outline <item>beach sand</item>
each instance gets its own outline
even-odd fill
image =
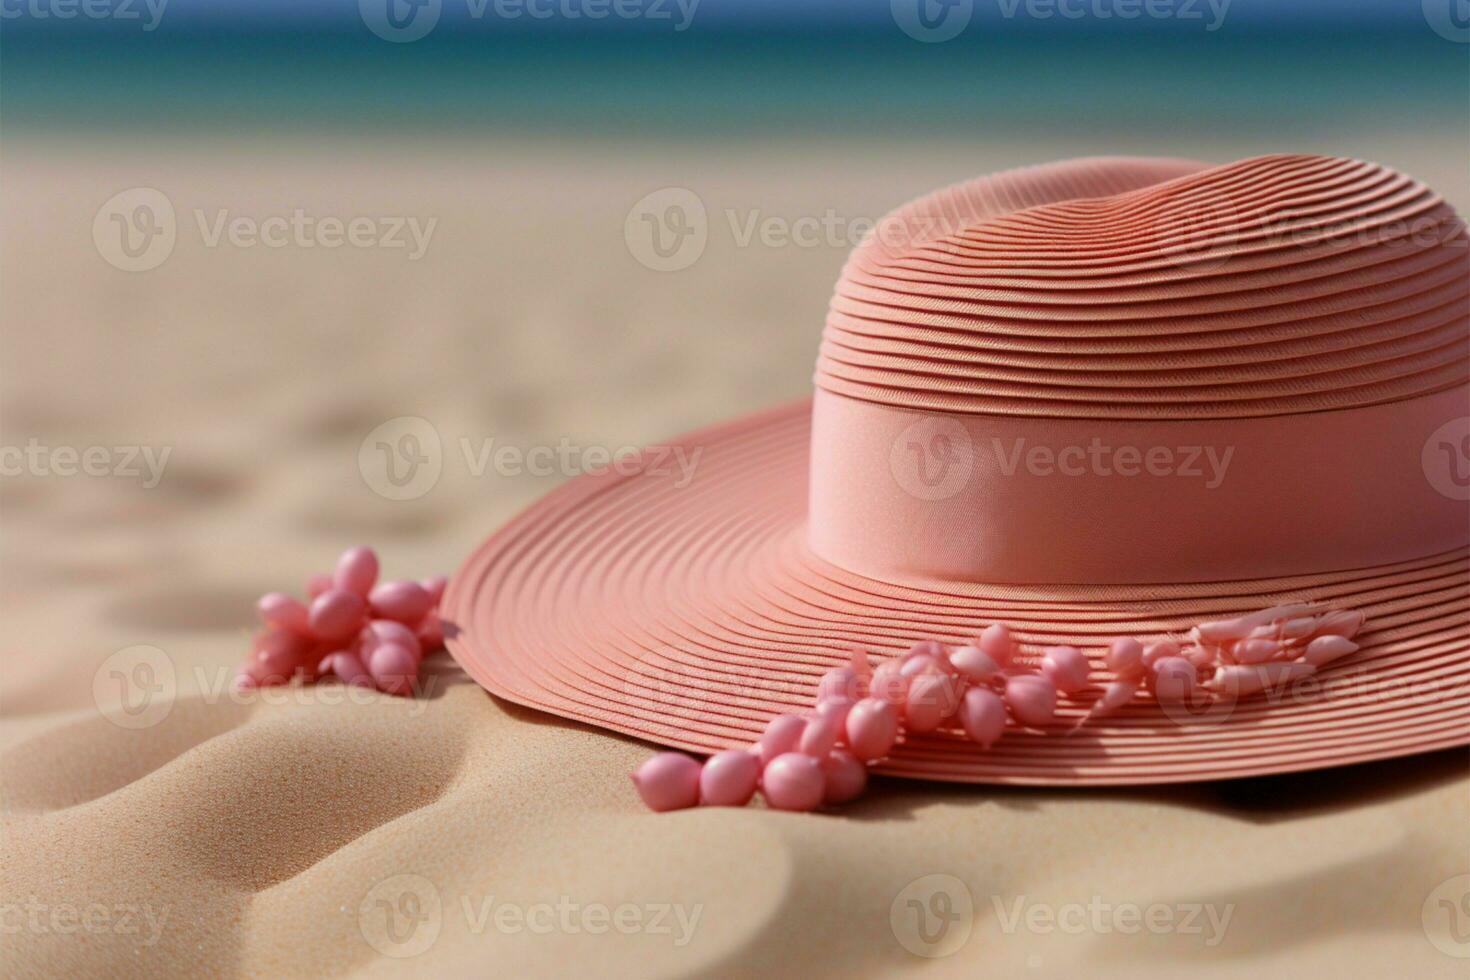
[[[351,543],[372,543],[391,577],[448,573],[488,531],[567,477],[478,466],[485,447],[624,447],[803,395],[846,233],[916,194],[979,172],[1078,152],[1057,142],[880,147],[752,145],[689,151],[670,146],[416,141],[187,146],[173,137],[113,144],[49,138],[4,147],[0,443],[39,447],[20,473],[0,480],[3,623],[0,908],[4,975],[877,976],[918,970],[933,976],[1457,976],[1451,903],[1469,888],[1467,755],[1455,751],[1333,771],[1197,786],[1098,792],[953,787],[885,779],[837,815],[789,815],[756,808],[647,814],[626,778],[652,747],[494,700],[441,655],[431,661],[423,697],[352,696],[334,685],[239,698],[224,689],[247,644],[257,595],[301,584]],[[258,220],[299,210],[309,216],[437,219],[427,250],[209,244],[220,214]],[[709,212],[709,245],[690,268],[664,274],[642,267],[624,244],[624,217],[641,196],[670,185],[695,190]],[[161,190],[177,212],[177,245],[157,269],[128,273],[107,264],[91,237],[99,205],[133,186]],[[440,478],[414,500],[388,500],[363,478],[358,451],[377,426],[404,415],[427,419],[440,441]],[[1410,171],[1466,211],[1470,189],[1458,136],[1384,133],[1292,148],[1364,156]],[[833,213],[839,232],[812,245],[741,245],[744,228]],[[1223,160],[1282,147],[1221,141],[1131,149]],[[100,447],[98,475],[67,475],[65,449]]]

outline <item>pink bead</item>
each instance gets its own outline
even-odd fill
[[[891,703],[875,697],[868,697],[855,704],[848,713],[845,723],[847,741],[853,755],[864,762],[884,757],[892,749],[898,733],[898,711]]]
[[[302,667],[310,654],[312,646],[311,641],[297,633],[280,627],[270,627],[259,632],[254,639],[254,659],[261,664],[266,676],[290,677]]]
[[[439,575],[418,580],[419,584],[430,597],[431,607],[437,607],[447,586],[447,577]]]
[[[783,714],[772,719],[769,723],[757,745],[760,758],[763,766],[767,765],[778,756],[795,751],[807,724],[806,719],[793,714]]]
[[[904,719],[907,730],[920,734],[935,731],[957,710],[959,698],[958,689],[954,678],[948,674],[924,673],[914,677],[911,681],[904,709]]]
[[[1249,665],[1231,665],[1219,667],[1209,685],[1220,694],[1228,698],[1238,698],[1270,688],[1284,687],[1304,677],[1312,675],[1317,670],[1313,664],[1298,661]]]
[[[361,629],[358,638],[359,655],[366,659],[370,658],[373,650],[378,646],[385,643],[393,643],[404,647],[412,653],[417,661],[422,659],[422,649],[417,634],[412,629],[394,620],[382,619],[374,619]]]
[[[835,719],[839,727],[839,741],[845,737],[845,726],[846,718],[851,708],[857,702],[839,698],[827,698],[818,702],[816,706],[816,713],[819,717]]]
[[[1057,693],[1053,683],[1044,677],[1033,675],[1017,675],[1006,680],[1005,700],[1011,712],[1021,724],[1040,727],[1049,724],[1054,720]]]
[[[698,803],[701,789],[701,766],[695,759],[681,753],[665,752],[656,755],[645,761],[631,777],[642,800],[652,811],[663,812],[691,807]]]
[[[1194,632],[1202,641],[1212,644],[1223,644],[1233,642],[1248,635],[1257,623],[1245,616],[1231,619],[1202,622],[1195,627]]]
[[[761,790],[768,804],[773,808],[792,811],[808,811],[814,809],[822,802],[825,786],[821,765],[816,759],[801,753],[789,752],[775,758],[765,767],[761,781]]]
[[[936,640],[924,640],[916,643],[903,655],[904,659],[916,657],[928,657],[940,659],[946,655],[943,645]]]
[[[1128,637],[1119,637],[1112,642],[1105,656],[1105,664],[1118,678],[1141,676],[1144,670],[1142,645],[1138,640]]]
[[[416,626],[432,607],[432,601],[428,593],[416,582],[406,580],[379,584],[371,591],[369,603],[374,617],[393,620],[411,626]]]
[[[1155,697],[1161,704],[1177,704],[1186,701],[1195,686],[1197,677],[1196,670],[1193,664],[1183,657],[1174,656],[1161,658],[1153,664],[1152,685]]]
[[[346,683],[351,685],[373,687],[376,681],[355,653],[348,651],[338,651],[328,655],[321,663],[320,672],[324,674],[328,672],[334,674]]]
[[[1344,636],[1335,634],[1324,634],[1316,637],[1306,646],[1303,661],[1314,666],[1321,666],[1359,650],[1359,645]]]
[[[818,759],[824,758],[835,747],[838,737],[842,730],[842,721],[827,715],[820,715],[809,719],[802,732],[798,745],[798,751]]]
[[[1088,683],[1090,665],[1085,655],[1072,646],[1058,646],[1046,649],[1041,665],[1041,671],[1059,691],[1066,693],[1074,693],[1085,688]]]
[[[1008,626],[997,623],[986,627],[981,633],[976,644],[994,663],[1003,668],[1010,665],[1014,651],[1014,641]]]
[[[875,670],[869,684],[870,695],[891,704],[900,705],[906,700],[909,678],[902,673],[902,661],[894,659],[883,662]]]
[[[955,649],[950,655],[950,662],[960,676],[973,683],[981,683],[989,680],[999,674],[999,666],[991,657],[976,646],[968,645]]]
[[[1104,685],[1102,696],[1093,703],[1084,719],[1078,722],[1078,727],[1087,722],[1109,716],[1131,700],[1139,688],[1141,682],[1135,678],[1119,678]]]
[[[1205,648],[1198,646],[1186,646],[1179,654],[1191,662],[1198,669],[1203,669],[1212,666],[1216,661],[1215,655]]]
[[[232,685],[237,690],[251,690],[262,686],[285,683],[286,679],[278,674],[272,674],[267,666],[261,661],[254,657],[250,657],[238,667]]]
[[[971,688],[965,692],[957,712],[961,725],[969,738],[987,749],[1003,734],[1007,719],[1007,712],[1002,698],[987,688]]]
[[[915,654],[911,652],[903,658],[900,664],[900,675],[911,679],[923,673],[930,673],[949,672],[947,661],[941,662],[941,658],[928,653]]]
[[[385,642],[376,646],[368,656],[367,667],[379,689],[391,694],[406,696],[412,692],[418,669],[418,659],[409,649],[398,643]]]
[[[415,632],[420,644],[421,651],[426,654],[444,647],[443,623],[436,613],[430,612],[419,624]]]
[[[309,627],[314,635],[323,640],[337,640],[346,638],[358,630],[367,611],[366,605],[362,598],[351,592],[334,588],[322,594],[312,601],[308,616]]]
[[[859,797],[866,787],[868,779],[868,768],[851,753],[837,748],[822,761],[821,766],[825,784],[824,803],[832,805],[844,803]]]
[[[1315,632],[1316,636],[1335,635],[1352,640],[1361,629],[1365,621],[1365,614],[1358,611],[1340,610],[1327,613],[1317,621]]]
[[[830,697],[842,697],[854,702],[863,695],[858,676],[850,667],[842,666],[830,670],[824,674],[818,686],[817,697],[818,701]]]
[[[1168,657],[1179,657],[1180,649],[1178,644],[1170,640],[1159,640],[1144,647],[1141,661],[1146,671],[1152,671],[1158,660]]]
[[[872,676],[873,670],[867,651],[859,646],[852,649],[849,665],[860,680],[865,683]]]
[[[1243,640],[1235,643],[1231,649],[1231,655],[1237,663],[1248,664],[1262,663],[1272,659],[1281,649],[1280,644],[1272,640],[1261,638]]]
[[[1292,640],[1301,639],[1313,633],[1319,624],[1316,617],[1308,616],[1286,620],[1278,624],[1268,624],[1253,631],[1252,634],[1278,640]]]
[[[742,750],[726,750],[711,756],[705,763],[699,777],[700,802],[707,805],[724,806],[744,806],[750,801],[756,790],[761,770],[760,759],[753,753]]]
[[[362,599],[366,599],[373,587],[379,573],[379,564],[376,555],[370,548],[360,546],[346,550],[339,558],[333,578],[335,587],[353,594]]]
[[[282,592],[272,592],[261,597],[257,604],[257,610],[262,621],[268,625],[281,627],[299,633],[306,633],[308,629],[308,611],[305,605],[293,597]]]
[[[306,594],[310,600],[315,598],[333,587],[333,580],[330,575],[323,573],[317,573],[308,577],[306,584]]]

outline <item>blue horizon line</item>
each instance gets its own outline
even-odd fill
[[[1223,4],[1223,30],[1289,34],[1314,33],[1358,33],[1365,30],[1431,31],[1420,3],[1406,0],[1127,0],[1140,9],[1154,2],[1190,9],[1207,23]],[[657,4],[677,15],[681,4],[697,3],[689,28],[722,33],[826,33],[857,34],[895,29],[891,0],[631,0],[595,0],[606,8],[618,3]],[[317,3],[283,0],[101,0],[112,6],[123,4],[141,12],[163,3],[158,30],[250,34],[303,31],[355,31],[364,28],[358,0],[326,0]],[[1027,16],[1027,4],[1039,2],[1076,6],[1121,3],[1125,0],[967,0],[973,4],[968,31],[987,33],[1144,33],[1201,30],[1201,20],[1170,17],[1100,18],[1091,14],[1080,18]],[[658,29],[644,19],[610,15],[600,19],[555,17],[539,19],[524,14],[511,20],[492,13],[500,0],[427,0],[440,6],[436,31],[464,31],[634,33]],[[132,26],[114,19],[35,17],[27,12],[32,4],[47,5],[51,0],[0,0],[0,35],[10,32],[107,32]],[[512,0],[521,3],[579,6],[594,0]],[[472,14],[472,5],[481,7],[482,16]]]

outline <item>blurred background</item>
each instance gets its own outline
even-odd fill
[[[484,534],[602,450],[614,451],[806,393],[827,299],[847,251],[878,216],[917,194],[991,170],[1092,153],[1162,154],[1224,161],[1266,152],[1305,151],[1373,158],[1427,180],[1463,210],[1470,205],[1470,11],[1463,0],[209,0],[2,0],[0,23],[0,196],[4,236],[0,291],[0,443],[5,447],[0,558],[8,643],[29,655],[5,675],[3,692],[23,713],[85,702],[98,660],[129,643],[149,643],[227,666],[238,658],[254,597],[322,567],[347,542],[375,541],[392,567],[449,571]],[[549,466],[530,462],[535,447],[566,447]]]

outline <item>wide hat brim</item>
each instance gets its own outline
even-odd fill
[[[1009,623],[1030,659],[1045,645],[1073,644],[1095,657],[1112,637],[1182,633],[1197,623],[1303,599],[1367,613],[1359,651],[1287,690],[1169,710],[1142,696],[1114,715],[1070,731],[1097,692],[1062,699],[1053,731],[1011,731],[987,751],[952,731],[907,738],[877,770],[899,776],[981,783],[1056,785],[1153,784],[1281,773],[1380,759],[1470,743],[1470,554],[1466,548],[1395,564],[1263,580],[1139,586],[1016,586],[956,582],[898,585],[861,578],[817,558],[805,545],[810,400],[686,435],[605,472],[578,477],[526,510],[475,550],[452,578],[441,605],[449,649],[468,673],[494,696],[667,746],[703,753],[750,745],[776,714],[810,710],[819,677],[862,645],[879,658],[901,653],[921,638],[963,643],[992,621]]]

